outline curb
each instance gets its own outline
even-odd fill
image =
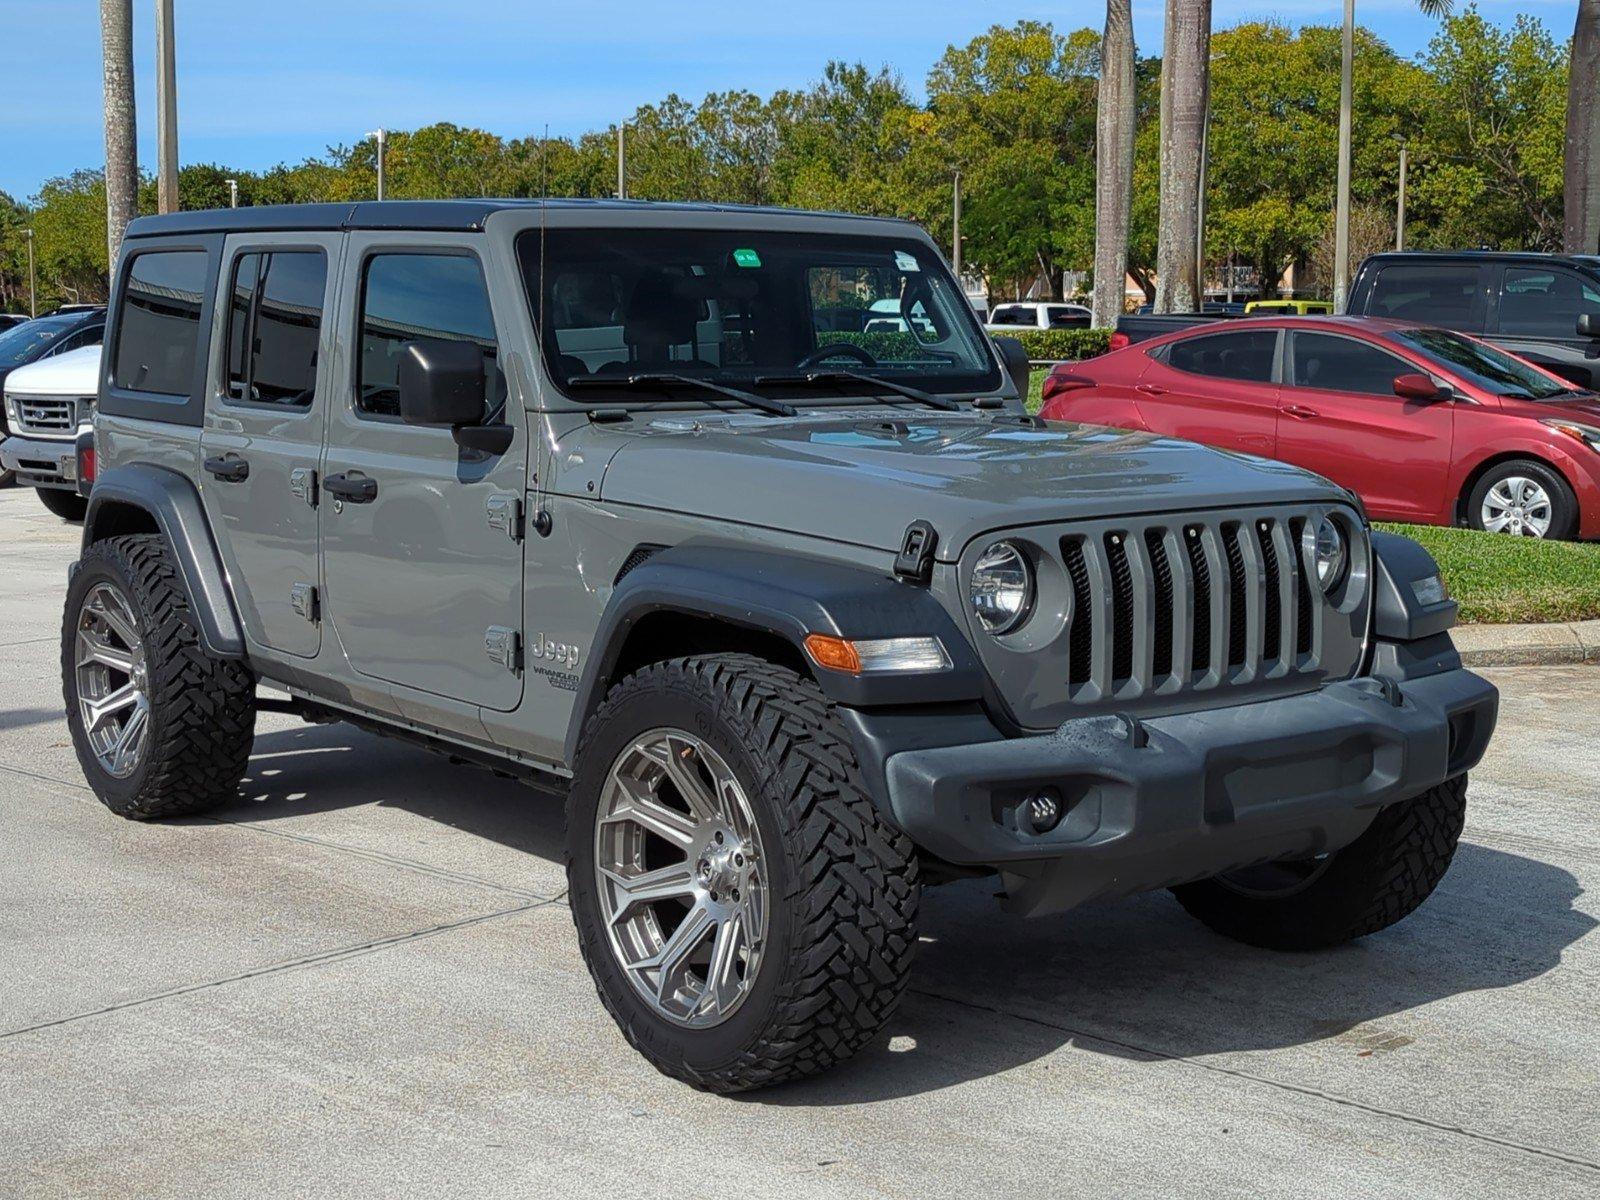
[[[1451,631],[1464,666],[1482,667],[1600,663],[1600,619],[1569,623],[1484,625],[1462,625]]]

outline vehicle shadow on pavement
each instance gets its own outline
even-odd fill
[[[339,724],[303,726],[258,734],[238,802],[214,814],[228,821],[264,822],[374,804],[404,810],[462,832],[559,863],[563,862],[563,793],[496,776],[487,770],[453,764],[443,756]]]
[[[1066,1046],[1091,1053],[1152,1062],[1329,1042],[1335,1052],[1377,1056],[1404,1051],[1406,1032],[1385,1027],[1384,1019],[1465,993],[1503,988],[1536,978],[1560,964],[1562,952],[1598,924],[1572,906],[1583,890],[1572,873],[1539,860],[1468,842],[1463,843],[1444,882],[1422,909],[1397,927],[1322,954],[1281,954],[1232,943],[1204,928],[1164,892],[1088,906],[1072,913],[1030,921],[1004,914],[994,899],[995,879],[971,880],[925,891],[920,926],[922,941],[908,993],[878,1044],[818,1078],[748,1095],[748,1102],[807,1106],[852,1105],[923,1094],[1026,1066]],[[561,793],[508,780],[343,725],[307,726],[260,733],[238,803],[216,813],[222,819],[258,823],[368,805],[396,808],[550,861],[562,861]]]
[[[1286,955],[1232,943],[1192,920],[1166,892],[1099,904],[1055,918],[1025,921],[998,911],[991,881],[972,881],[926,892],[921,923],[923,941],[907,995],[880,1044],[824,1076],[748,1097],[754,1102],[807,1106],[851,1105],[917,1095],[1024,1066],[1063,1047],[1148,1062],[1332,1042],[1332,1052],[1369,1057],[1404,1051],[1407,1030],[1385,1029],[1385,1019],[1456,995],[1524,983],[1558,966],[1563,951],[1598,924],[1572,905],[1583,889],[1569,871],[1527,857],[1464,842],[1446,879],[1420,911],[1391,929],[1333,951]]]

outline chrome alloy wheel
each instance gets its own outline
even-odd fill
[[[655,729],[638,737],[619,755],[609,771],[597,808],[595,838],[596,884],[611,949],[635,990],[661,1015],[679,1025],[705,1029],[727,1020],[750,993],[757,977],[767,933],[769,882],[759,832],[748,797],[724,760],[701,739],[677,729]]]
[[[1522,476],[1509,476],[1491,487],[1482,501],[1480,517],[1482,526],[1487,531],[1539,538],[1547,537],[1553,518],[1553,504],[1545,488],[1536,480]]]
[[[77,701],[84,734],[102,769],[115,778],[127,778],[139,766],[149,735],[150,712],[148,668],[136,618],[127,599],[110,583],[99,583],[87,594],[79,611],[75,641],[75,680]]]

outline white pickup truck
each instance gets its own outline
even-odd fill
[[[0,465],[15,473],[18,484],[35,488],[46,509],[69,521],[82,521],[86,510],[86,499],[80,494],[77,445],[80,433],[91,432],[101,358],[101,345],[69,351],[14,370],[5,380],[4,397],[9,435],[0,445]]]

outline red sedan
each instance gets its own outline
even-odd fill
[[[1475,528],[1526,536],[1600,538],[1600,397],[1476,339],[1437,328],[1372,318],[1293,317],[1230,321],[1187,329],[1081,362],[1058,365],[1044,383],[1043,417],[1150,431],[1285,461],[1307,468],[1357,492],[1375,518]]]

